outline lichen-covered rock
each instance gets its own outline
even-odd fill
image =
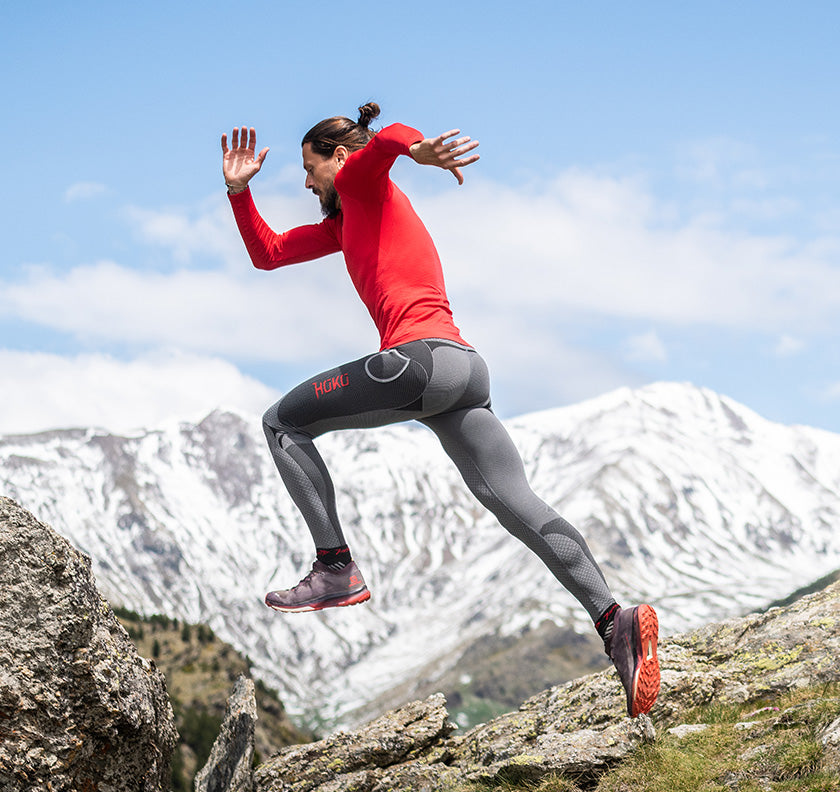
[[[711,701],[736,703],[764,697],[788,690],[840,681],[840,583],[836,583],[819,592],[803,598],[786,607],[706,626],[693,632],[678,636],[666,642],[660,657],[664,655],[661,699],[652,714],[656,721],[674,722],[681,712]]]
[[[592,780],[635,750],[643,742],[653,741],[655,734],[648,716],[641,716],[635,720],[623,719],[602,729],[581,729],[569,732],[553,731],[550,726],[544,731],[525,739],[511,735],[512,739],[488,744],[480,761],[460,761],[461,776],[467,780],[486,783],[538,781],[548,774],[567,774]],[[471,735],[471,740],[481,746],[481,734]]]
[[[142,659],[96,588],[88,559],[52,530],[9,499],[0,496],[0,789],[16,792],[58,792],[68,790],[158,792],[169,788],[169,761],[177,736],[163,677],[148,660]]]
[[[416,761],[398,765],[385,771],[369,792],[435,792],[452,789],[461,783],[461,774],[457,768],[453,768],[441,763],[428,763]]]
[[[624,693],[612,668],[547,690],[523,703],[520,709],[478,726],[463,735],[450,735],[441,696],[405,706],[353,734],[340,734],[318,743],[287,749],[257,770],[257,792],[442,792],[466,781],[492,784],[539,780],[550,774],[567,774],[592,784],[598,776],[636,750],[641,743],[655,739],[655,728],[674,727],[685,712],[708,702],[744,702],[799,687],[840,681],[840,582],[789,606],[713,625],[662,641],[659,654],[662,670],[662,690],[650,717],[626,718]],[[840,751],[840,725],[836,722],[826,727],[821,737],[828,762],[837,762]],[[697,726],[676,728],[681,736]],[[414,734],[411,729],[417,724],[425,724]]]
[[[383,769],[415,759],[426,749],[448,735],[454,728],[449,720],[443,695],[437,694],[422,702],[413,702],[386,714],[352,734],[340,732],[322,741],[287,748],[259,767],[256,773],[257,788],[262,792],[308,792],[316,789],[320,792],[368,792],[376,787],[384,773]]]
[[[253,762],[257,714],[254,681],[241,675],[237,680],[227,703],[226,710],[220,733],[213,745],[209,759],[202,770],[195,776],[195,792],[253,792]]]

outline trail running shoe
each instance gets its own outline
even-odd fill
[[[266,604],[273,609],[283,612],[295,612],[314,611],[326,608],[353,605],[370,599],[370,593],[356,564],[352,561],[343,568],[335,571],[316,560],[310,572],[297,585],[290,589],[269,592],[265,598]]]
[[[629,609],[619,609],[615,615],[608,653],[616,668],[626,692],[628,715],[634,718],[641,714],[648,713],[654,705],[660,689],[660,670],[657,655],[658,621],[656,613],[650,605],[643,604]]]

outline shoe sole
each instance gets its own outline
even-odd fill
[[[660,668],[657,653],[658,629],[658,618],[653,608],[648,605],[640,605],[636,610],[634,627],[639,641],[637,645],[637,663],[634,676],[631,713],[631,717],[648,713],[652,708],[657,698],[660,688]]]
[[[365,588],[360,591],[354,593],[316,602],[303,604],[296,606],[282,606],[271,604],[266,601],[267,606],[279,612],[290,613],[310,612],[335,607],[344,607],[358,604],[369,600],[371,595],[369,589]]]

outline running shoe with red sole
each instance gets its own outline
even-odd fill
[[[334,607],[341,607],[358,604],[370,599],[370,593],[354,560],[339,570],[333,570],[316,559],[310,572],[297,585],[290,589],[269,592],[265,598],[266,605],[278,611],[291,613],[313,611]]]
[[[650,712],[657,698],[660,687],[660,669],[657,655],[658,619],[655,611],[650,605],[644,604],[628,609],[619,609],[614,618],[608,653],[616,668],[626,693],[628,716],[633,717]]]

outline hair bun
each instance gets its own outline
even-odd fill
[[[380,113],[380,106],[375,102],[368,102],[358,108],[359,114],[359,119],[357,123],[361,126],[367,128],[372,120],[378,117]]]

